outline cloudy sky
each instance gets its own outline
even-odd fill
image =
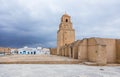
[[[65,11],[71,16],[74,29],[76,30],[76,40],[79,39],[91,37],[95,37],[114,38],[119,38],[120,40],[120,0],[0,0],[0,46],[3,47],[20,47],[27,46],[34,47],[38,46],[49,47],[56,47],[56,35],[59,25],[61,16],[65,13]]]

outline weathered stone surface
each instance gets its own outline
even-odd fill
[[[120,40],[117,39],[116,42],[116,47],[117,53],[116,51],[117,57],[117,63],[120,63]]]
[[[87,39],[85,39],[81,40],[81,41],[78,48],[78,59],[83,62],[86,61],[88,61],[88,50]]]
[[[60,54],[60,48],[65,45],[68,44],[69,44],[75,41],[75,31],[72,27],[72,23],[70,18],[71,18],[69,15],[65,14],[61,17],[61,22],[59,26],[59,29],[57,33],[57,52],[59,56]],[[63,50],[63,52],[64,54],[61,55],[64,55],[65,53],[64,52]]]
[[[57,55],[57,48],[50,48],[50,54],[53,55]]]
[[[107,63],[107,56],[106,45],[98,45],[97,48],[98,49],[97,52],[97,59],[96,63],[101,66],[102,65],[106,65]]]

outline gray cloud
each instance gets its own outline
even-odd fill
[[[29,46],[33,47],[36,46],[51,47],[55,47],[56,45],[56,35],[60,21],[61,16],[63,15],[65,11],[72,17],[73,27],[75,28],[76,32],[76,39],[80,39],[88,37],[96,37],[115,38],[120,38],[120,12],[120,8],[119,10],[120,5],[120,1],[118,0],[74,0],[76,1],[70,0],[61,1],[53,0],[0,0],[0,46],[11,47],[21,47],[26,45]]]

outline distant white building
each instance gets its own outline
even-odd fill
[[[11,53],[14,54],[18,54],[18,50],[16,49],[11,49]]]
[[[23,48],[18,48],[17,50],[17,54],[24,54],[22,55],[27,54],[29,55],[30,54],[36,55],[34,54],[50,54],[50,49],[48,48],[36,47],[38,48],[30,48],[26,46]],[[11,50],[12,55],[13,54],[16,54],[16,50]]]

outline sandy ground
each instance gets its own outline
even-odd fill
[[[0,56],[0,64],[10,64],[8,63],[13,64],[78,64],[80,61],[76,59],[72,59],[67,57],[52,55],[9,55],[5,56]]]
[[[72,59],[67,57],[52,55],[7,55],[5,56],[0,56],[0,62],[13,61],[71,61],[76,60],[77,62],[77,59]]]
[[[9,64],[11,65],[7,64],[9,65],[5,64],[1,64],[0,67],[0,77],[120,77],[120,66],[113,66],[115,67],[107,66],[89,66],[77,64]]]

